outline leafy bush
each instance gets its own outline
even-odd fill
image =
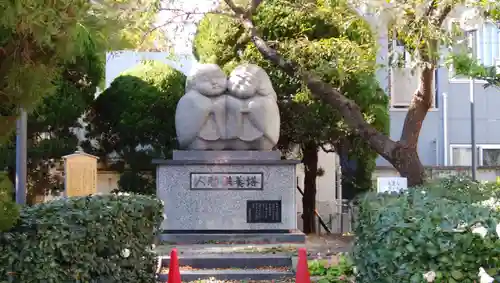
[[[480,182],[474,181],[469,177],[465,175],[460,175],[436,180],[427,183],[424,187],[418,188],[425,191],[436,197],[444,197],[448,199],[469,203],[474,203],[488,200],[492,198],[500,199],[500,186],[498,183],[488,182]]]
[[[333,282],[345,282],[354,275],[352,261],[347,257],[343,255],[333,256],[328,259],[313,260],[308,263],[310,275],[313,276],[319,276],[322,278],[316,281],[320,283]]]
[[[24,208],[21,212],[19,224],[9,231],[0,235],[0,282],[21,282],[25,283],[36,282],[54,283],[71,282],[141,282],[154,282],[155,258],[150,248],[162,219],[162,205],[160,201],[150,197],[135,195],[106,195],[61,199]]]
[[[11,183],[6,174],[0,172],[0,232],[8,230],[15,224],[19,217],[19,208],[16,204],[12,199],[12,195],[13,187]]]
[[[154,195],[156,191],[156,166],[150,161],[154,158],[169,158],[177,145],[175,125],[175,114],[177,102],[184,95],[186,76],[181,72],[164,63],[157,61],[145,61],[117,77],[106,90],[97,97],[87,115],[88,122],[87,135],[88,140],[83,146],[87,152],[97,155],[108,164],[108,169],[116,171],[121,174],[117,189],[122,192],[136,193]],[[97,146],[89,141],[94,139],[97,141]],[[115,155],[116,158],[109,159],[110,155]]]
[[[460,177],[432,183],[424,187],[419,187],[398,195],[380,194],[367,194],[360,201],[359,215],[355,228],[355,246],[353,250],[353,259],[358,272],[356,282],[366,283],[379,282],[427,282],[423,275],[429,272],[435,275],[435,282],[479,282],[478,271],[482,267],[492,276],[497,275],[500,264],[500,231],[495,231],[500,223],[500,212],[482,204],[497,192],[496,186],[474,183]]]

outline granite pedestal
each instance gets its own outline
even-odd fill
[[[161,226],[163,233],[163,240],[177,239],[181,236],[201,234],[205,235],[212,234],[213,240],[217,240],[215,235],[246,234],[284,234],[295,233],[297,229],[296,196],[296,165],[301,162],[294,160],[280,160],[280,152],[270,151],[174,151],[173,160],[153,160],[157,167],[157,197],[164,201],[164,213],[165,218]]]

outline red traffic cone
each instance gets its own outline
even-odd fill
[[[169,269],[168,278],[168,283],[181,283],[181,278],[180,274],[178,258],[177,253],[177,249],[173,248],[171,252],[170,257]]]
[[[307,253],[305,248],[300,248],[298,251],[298,260],[296,272],[296,283],[309,283],[311,282],[308,267],[307,257]]]

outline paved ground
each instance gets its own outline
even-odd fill
[[[349,252],[353,241],[353,236],[325,235],[322,236],[308,236],[306,242],[306,247],[308,251],[311,255],[320,253],[326,255],[336,254],[342,252]]]

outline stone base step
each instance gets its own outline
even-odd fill
[[[204,280],[214,278],[217,280],[277,280],[294,277],[294,273],[291,271],[267,270],[257,269],[240,269],[242,270],[234,269],[202,269],[200,270],[195,270],[181,271],[181,278],[183,282],[186,282],[198,280]],[[167,282],[168,278],[168,272],[158,275],[157,282]]]
[[[264,255],[242,254],[230,254],[224,255],[206,254],[204,255],[197,255],[179,256],[179,264],[182,266],[188,266],[195,269],[229,269],[233,268],[244,269],[256,269],[268,267],[283,267],[292,268],[292,260],[291,256],[281,255]],[[163,267],[168,267],[170,263],[170,256],[163,256],[161,259]]]
[[[254,233],[236,233],[232,234],[224,233],[219,234],[215,233],[164,233],[159,236],[160,242],[164,244],[172,244],[176,245],[189,244],[212,244],[216,243],[223,244],[225,243],[230,244],[268,244],[293,243],[304,244],[306,239],[305,234],[299,231],[295,232],[285,233]]]

